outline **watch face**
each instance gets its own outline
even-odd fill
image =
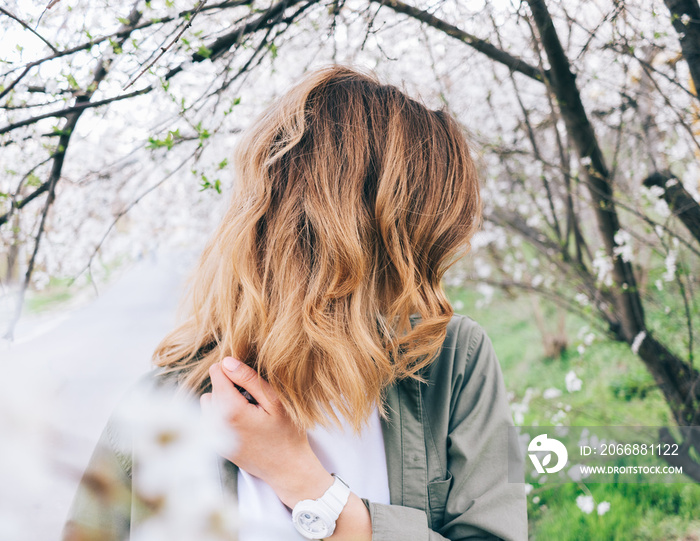
[[[293,515],[293,521],[299,532],[309,539],[322,539],[330,535],[330,526],[325,517],[311,509],[302,509]]]
[[[312,512],[303,512],[298,517],[298,521],[301,527],[310,534],[318,535],[320,539],[323,537],[328,529],[326,524],[320,516]]]

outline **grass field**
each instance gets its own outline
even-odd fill
[[[570,344],[560,359],[545,358],[540,331],[534,323],[532,301],[525,296],[512,300],[497,292],[490,304],[479,308],[476,293],[451,287],[448,292],[457,312],[469,315],[485,328],[499,357],[506,385],[511,397],[517,424],[528,426],[561,424],[567,426],[658,426],[672,424],[669,409],[639,359],[631,353],[628,346],[610,341],[599,331],[592,330],[589,323],[570,315],[566,316],[566,326]],[[540,541],[633,540],[700,540],[700,485],[689,483],[663,484],[614,484],[570,482],[565,484],[534,486],[528,497],[530,539]],[[595,503],[610,502],[609,510],[600,516],[595,510],[587,515],[575,503],[579,495],[592,496]],[[583,382],[579,391],[568,392],[564,379],[571,370]],[[542,396],[544,389],[560,389],[561,396],[547,399]],[[542,307],[549,318],[560,317],[553,308]]]

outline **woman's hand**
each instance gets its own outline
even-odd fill
[[[225,357],[222,362],[211,366],[209,372],[212,383],[212,392],[203,394],[200,399],[203,412],[206,416],[215,410],[236,433],[238,444],[235,449],[220,449],[219,453],[245,471],[263,480],[272,487],[282,502],[291,509],[299,500],[320,498],[333,482],[333,478],[323,467],[311,448],[305,431],[298,429],[283,409],[274,390],[255,370],[231,357]],[[257,401],[257,405],[250,403],[233,384],[243,387]]]
[[[245,471],[263,480],[270,485],[283,503],[292,510],[300,500],[320,498],[335,480],[324,468],[310,447],[306,432],[297,428],[283,409],[273,388],[251,368],[232,357],[226,357],[223,361],[212,366],[209,371],[212,383],[212,393],[204,393],[199,400],[204,414],[211,414],[214,408],[237,433],[238,444],[235,449],[225,449],[220,454]],[[371,541],[372,533],[370,514],[361,499],[352,492],[338,519],[335,532],[329,539],[340,541]],[[257,405],[251,404],[234,385],[242,387],[257,401]]]

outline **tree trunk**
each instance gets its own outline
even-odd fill
[[[694,83],[696,97],[700,82],[700,7],[697,0],[663,0],[671,13],[671,22],[679,37],[682,53],[689,67],[690,73]]]

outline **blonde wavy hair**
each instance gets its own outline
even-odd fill
[[[236,181],[229,208],[203,252],[189,280],[183,322],[163,339],[152,356],[155,364],[177,374],[179,387],[196,396],[210,389],[208,368],[229,354],[253,367],[278,393],[282,405],[300,429],[339,421],[337,412],[359,431],[376,405],[384,416],[383,391],[402,377],[421,379],[421,372],[440,351],[453,310],[440,283],[445,271],[471,248],[470,240],[480,225],[482,209],[477,174],[463,129],[444,109],[431,110],[392,85],[381,84],[374,74],[341,65],[315,70],[274,103],[243,134],[234,152]]]

